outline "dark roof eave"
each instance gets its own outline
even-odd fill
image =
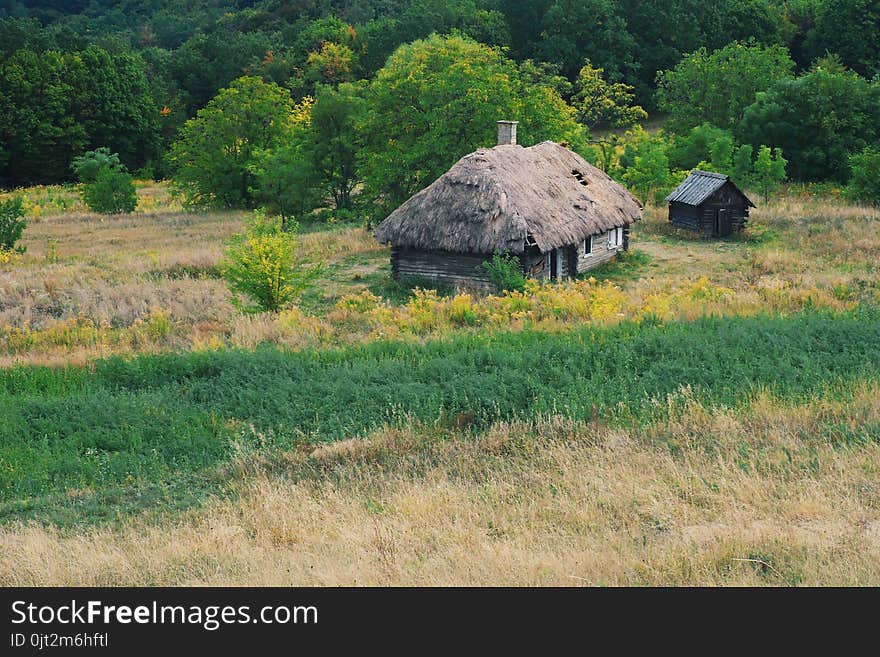
[[[520,254],[526,251],[526,237],[510,241],[507,246],[500,246],[492,250],[479,250],[445,249],[435,245],[426,245],[394,240],[386,238],[384,242],[378,237],[378,230],[373,233],[373,237],[383,245],[398,248],[460,254],[471,254],[492,255],[496,253],[511,253]],[[555,249],[570,246],[576,246],[588,237],[602,235],[613,228],[629,226],[642,219],[641,215],[627,218],[622,218],[611,225],[595,232],[581,235],[562,241],[540,241],[533,236],[534,241],[540,252],[545,253]]]

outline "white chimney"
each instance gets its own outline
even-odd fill
[[[498,145],[517,145],[517,121],[510,121],[503,120],[497,121],[498,129]]]

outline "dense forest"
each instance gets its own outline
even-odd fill
[[[270,203],[296,214],[332,198],[335,209],[350,210],[354,188],[381,209],[401,200],[471,148],[488,143],[499,111],[517,115],[526,141],[562,139],[644,194],[675,181],[675,173],[706,161],[749,177],[785,159],[789,178],[804,181],[848,181],[855,163],[876,163],[880,127],[880,7],[875,0],[721,0],[717,2],[609,0],[240,0],[60,1],[0,0],[0,187],[72,180],[71,161],[89,149],[109,147],[129,170],[145,177],[175,177],[190,201],[232,206]],[[231,138],[247,141],[222,176],[206,160],[222,134],[213,111],[225,124],[233,114],[243,123]],[[648,114],[665,117],[663,138],[637,131]],[[626,138],[596,138],[608,128],[631,129]],[[205,177],[223,181],[223,191],[203,185]]]

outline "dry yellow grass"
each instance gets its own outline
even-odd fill
[[[114,353],[143,353],[172,349],[187,349],[214,342],[225,343],[242,318],[230,302],[230,295],[217,270],[226,240],[244,227],[245,212],[191,213],[153,209],[128,215],[108,217],[82,212],[32,219],[23,239],[27,254],[0,268],[0,367],[21,364],[78,364]],[[302,235],[302,244],[311,258],[333,265],[348,258],[373,254],[384,255],[384,250],[363,228],[349,227]],[[77,340],[66,333],[65,326],[73,321],[99,329],[106,326],[121,334],[158,310],[171,317],[171,331],[146,342],[118,335],[112,340]],[[37,332],[33,349],[3,348],[5,336],[11,331]],[[61,336],[46,340],[40,332]]]
[[[694,400],[676,421],[633,431],[551,417],[532,424],[498,424],[480,436],[439,435],[433,430],[383,431],[368,437],[265,459],[243,455],[230,469],[240,496],[160,521],[133,520],[116,527],[63,530],[16,523],[0,528],[0,585],[880,585],[880,443],[844,445],[835,440],[831,427],[880,422],[880,388],[865,384],[848,403],[817,400],[797,406],[760,396],[744,411],[704,408]]]
[[[236,212],[182,213],[162,184],[139,183],[140,211],[126,216],[108,217],[82,212],[73,191],[50,187],[30,190],[31,206],[43,204],[25,233],[26,255],[0,267],[0,365],[81,363],[110,354],[229,346],[250,348],[264,341],[294,348],[400,335],[400,325],[361,313],[333,309],[339,299],[376,287],[389,276],[387,252],[362,228],[346,227],[302,234],[302,247],[307,259],[326,262],[328,269],[311,298],[312,309],[280,319],[269,316],[243,317],[236,312],[217,270],[225,241],[242,227],[246,215]],[[637,276],[617,282],[623,293],[619,318],[637,318],[648,309],[663,317],[689,319],[704,313],[751,314],[762,311],[790,312],[808,303],[840,310],[862,299],[880,300],[880,216],[876,208],[853,206],[841,201],[783,196],[753,211],[752,227],[746,239],[734,241],[706,241],[670,228],[664,208],[647,208],[645,221],[635,227],[631,244],[652,260]],[[715,299],[698,299],[682,306],[679,296],[703,276],[714,288],[730,291]],[[159,311],[170,319],[167,331],[139,334],[137,327]],[[449,327],[441,325],[426,332],[445,332]],[[575,320],[563,316],[558,329]],[[73,207],[67,214],[58,214],[61,206]],[[507,325],[516,329],[522,322],[517,319]]]

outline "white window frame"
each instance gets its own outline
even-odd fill
[[[593,236],[590,236],[583,241],[583,257],[589,257],[593,255],[593,246],[594,248],[593,240]],[[589,244],[589,251],[586,249]]]
[[[609,249],[613,249],[622,247],[623,243],[623,227],[617,227],[608,232],[608,245]]]

